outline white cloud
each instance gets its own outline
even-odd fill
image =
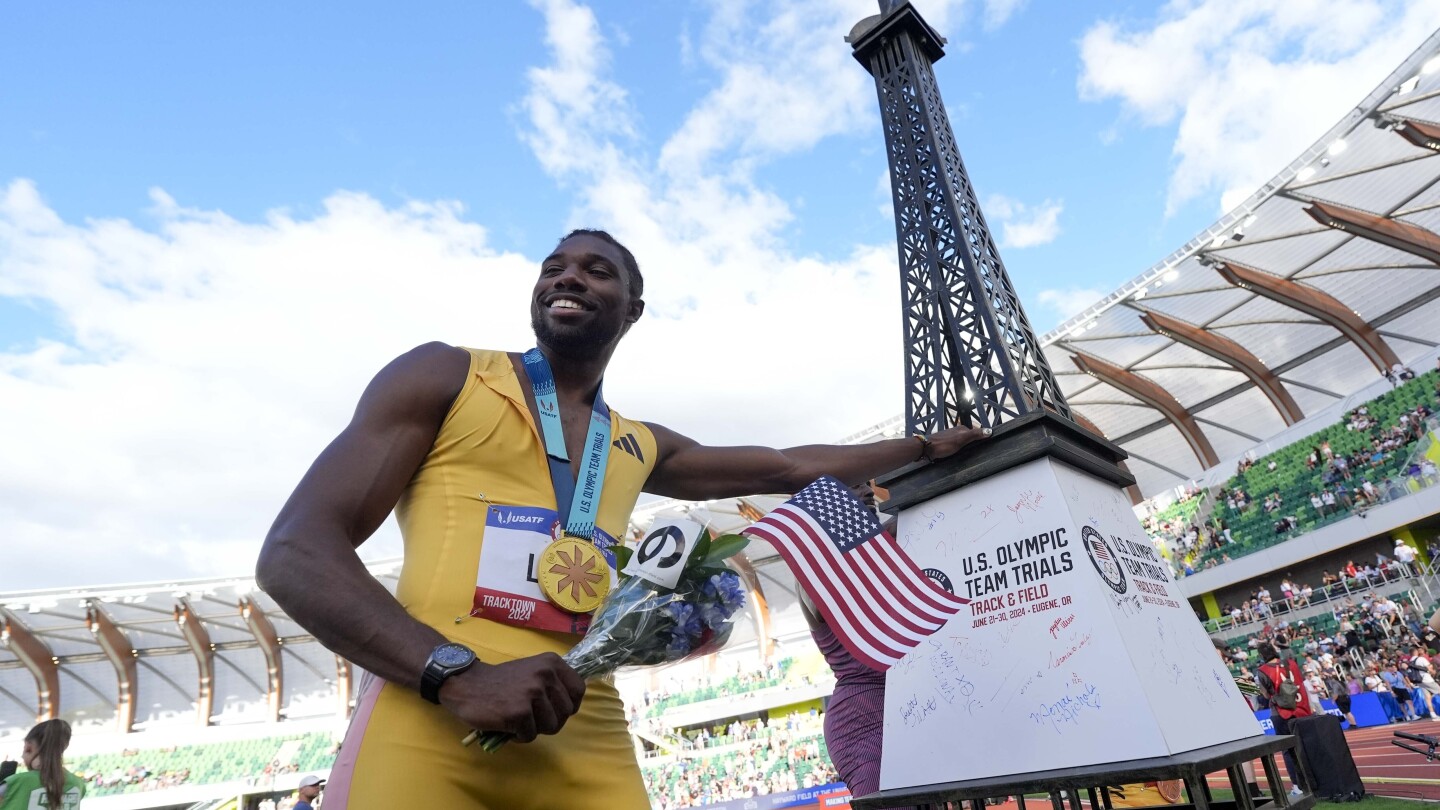
[[[56,313],[66,337],[0,354],[0,414],[6,463],[0,466],[0,519],[10,556],[27,561],[24,582],[7,577],[4,588],[242,573],[249,569],[268,525],[306,466],[344,423],[368,378],[393,356],[427,340],[513,350],[530,345],[527,299],[539,257],[501,252],[457,204],[430,200],[390,208],[362,193],[336,192],[308,218],[275,210],[253,222],[190,207],[161,190],[152,192],[148,227],[124,220],[67,221],[50,208],[30,182],[0,184],[0,295],[36,301]],[[702,31],[691,36],[696,62],[716,68],[719,80],[654,156],[646,156],[644,126],[630,96],[611,76],[605,28],[589,8],[567,0],[535,0],[545,20],[546,62],[528,71],[519,133],[546,172],[573,195],[570,224],[607,226],[634,249],[645,273],[649,308],[612,363],[606,395],[623,413],[660,422],[705,442],[786,444],[828,441],[900,410],[901,352],[892,316],[898,294],[893,245],[851,245],[839,260],[823,261],[788,250],[778,232],[792,217],[790,204],[755,182],[755,166],[865,125],[874,103],[868,77],[836,43],[854,21],[874,11],[868,0],[750,4],[716,2]],[[399,553],[392,528],[365,548],[370,556]],[[926,5],[926,15],[939,26],[958,2]],[[787,347],[826,346],[797,360]],[[773,113],[793,126],[758,128]]]
[[[1167,208],[1170,213],[1191,200],[1216,194],[1223,212],[1239,203],[1328,130],[1440,24],[1440,5],[1430,0],[1292,0],[1282,3],[1254,3],[1247,0],[1172,0],[1153,21],[1141,24],[1112,21],[1097,22],[1081,39],[1080,95],[1091,101],[1119,99],[1127,116],[1144,126],[1176,125],[1175,166],[1169,181]]]
[[[677,131],[665,140],[658,167],[669,175],[683,176],[700,171],[738,171],[746,176],[755,163],[809,148],[827,136],[857,132],[874,121],[875,95],[872,80],[839,41],[858,21],[879,11],[872,0],[795,0],[769,3],[715,2],[713,16],[696,40],[696,56],[718,74],[717,86],[696,104]],[[927,22],[945,32],[964,10],[965,0],[933,0],[922,7]],[[991,0],[997,5],[1007,5],[1015,0]],[[722,161],[740,165],[721,169]]]
[[[1079,313],[1084,309],[1098,302],[1108,294],[1108,290],[1074,287],[1067,287],[1059,289],[1044,289],[1039,292],[1037,298],[1039,304],[1050,310],[1060,322]]]
[[[310,219],[273,213],[257,223],[158,203],[159,226],[151,231],[121,220],[67,223],[46,206],[31,183],[18,180],[0,195],[0,293],[52,305],[73,337],[0,355],[0,424],[8,426],[0,475],[0,524],[7,526],[6,554],[26,561],[24,580],[7,577],[6,588],[242,573],[249,570],[268,524],[310,460],[343,425],[368,378],[393,356],[427,339],[514,350],[530,345],[527,302],[538,258],[497,252],[456,204],[422,202],[390,209],[361,194],[336,194]],[[652,308],[632,332],[613,364],[606,394],[622,412],[661,422],[711,443],[828,441],[898,410],[899,352],[893,322],[876,316],[876,302],[897,299],[890,248],[859,248],[845,261],[829,264],[754,247],[721,257],[669,242],[644,243],[636,249],[646,273]],[[810,342],[835,345],[801,363],[773,361],[785,347]],[[371,556],[399,553],[391,530],[365,550]],[[854,387],[855,369],[873,384]]]
[[[1004,25],[1012,17],[1027,5],[1028,0],[985,0],[984,7],[983,22],[984,28],[988,31],[992,31]]]
[[[1060,235],[1059,217],[1063,210],[1063,201],[1046,200],[1032,207],[1011,198],[999,194],[990,196],[983,204],[983,210],[991,223],[1000,223],[999,243],[1002,248],[1020,249],[1051,243]]]

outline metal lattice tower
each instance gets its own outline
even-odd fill
[[[902,284],[903,329],[906,357],[906,429],[929,432],[960,424],[991,428],[1026,414],[1046,409],[1069,419],[1070,411],[1009,280],[960,157],[933,70],[933,63],[943,56],[943,40],[908,2],[880,2],[882,14],[859,22],[848,37],[856,58],[875,79],[887,147]]]

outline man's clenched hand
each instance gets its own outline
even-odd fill
[[[440,689],[440,704],[469,726],[482,731],[509,732],[520,742],[532,742],[539,734],[556,734],[580,706],[586,687],[584,680],[559,656],[551,652],[499,664],[477,663],[468,670],[448,678]]]

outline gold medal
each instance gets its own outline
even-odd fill
[[[570,613],[588,613],[597,608],[609,590],[611,581],[609,566],[603,554],[593,543],[581,538],[566,536],[554,541],[546,547],[537,566],[539,583],[543,593],[554,604]]]

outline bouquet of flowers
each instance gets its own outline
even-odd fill
[[[640,576],[621,574],[618,582],[593,614],[589,629],[579,642],[562,658],[585,679],[609,675],[624,666],[650,666],[677,662],[720,649],[727,641],[735,619],[744,604],[745,595],[738,575],[723,562],[744,548],[749,539],[739,535],[712,536],[703,530],[672,590]],[[474,731],[462,741],[466,746],[478,740],[484,750],[492,753],[514,736],[508,733]],[[633,549],[616,547],[617,571],[627,568]]]

